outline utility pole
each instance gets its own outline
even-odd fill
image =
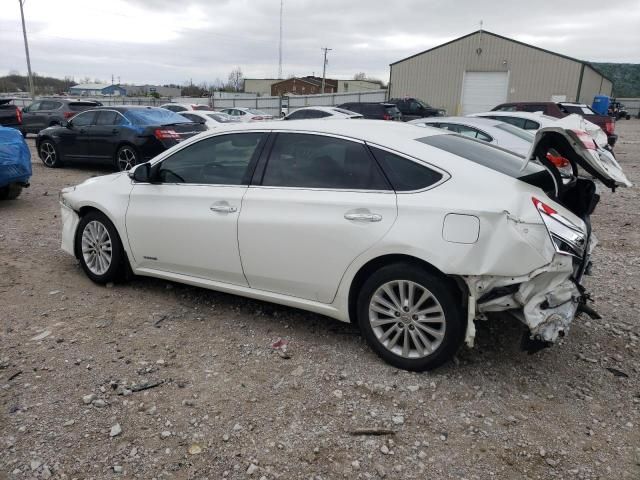
[[[28,71],[28,77],[30,93],[32,98],[32,101],[35,100],[35,92],[32,73],[31,68],[29,51],[27,37],[24,15],[23,6],[26,0],[18,0],[20,5],[21,16],[23,33],[25,48]]]
[[[320,49],[324,51],[323,70],[322,80],[321,87],[321,93],[324,94],[325,92],[325,78],[326,74],[327,56],[328,51],[329,51],[333,50],[331,48],[323,47]]]
[[[282,50],[283,44],[282,46],[283,40],[283,0],[280,0],[280,16],[279,39],[279,62],[278,75],[278,79],[282,79]]]

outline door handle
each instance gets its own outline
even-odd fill
[[[361,222],[378,222],[382,220],[382,215],[373,213],[357,212],[347,213],[343,216],[347,220]]]
[[[237,210],[237,208],[227,204],[215,204],[210,207],[211,211],[223,213],[235,213]]]

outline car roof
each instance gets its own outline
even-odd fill
[[[557,118],[542,114],[533,112],[515,111],[490,111],[488,112],[483,112],[469,115],[471,116],[469,117],[478,118],[491,115],[493,116],[516,117],[540,122],[541,121],[557,121]]]
[[[92,110],[114,110],[123,113],[129,111],[154,110],[160,110],[162,107],[143,106],[133,105],[106,106],[97,106],[94,108],[89,109]]]

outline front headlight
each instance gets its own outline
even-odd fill
[[[553,208],[534,197],[531,198],[540,215],[542,220],[546,227],[555,248],[557,252],[571,255],[579,258],[583,258],[587,244],[587,234],[578,226],[565,217],[561,215]]]

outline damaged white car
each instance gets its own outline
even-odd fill
[[[306,120],[228,126],[193,137],[128,172],[94,178],[61,192],[62,248],[78,258],[86,274],[95,282],[108,283],[133,274],[155,277],[296,307],[358,324],[365,339],[376,353],[396,367],[418,371],[434,368],[452,357],[462,342],[473,345],[475,320],[495,311],[509,311],[527,327],[532,343],[550,343],[565,333],[579,308],[587,309],[588,296],[581,285],[595,241],[588,219],[598,200],[593,176],[610,188],[630,184],[618,164],[582,132],[558,128],[538,130],[529,160],[479,141],[431,128],[369,120],[324,122]],[[569,161],[572,176],[560,172],[548,157],[549,150]]]

